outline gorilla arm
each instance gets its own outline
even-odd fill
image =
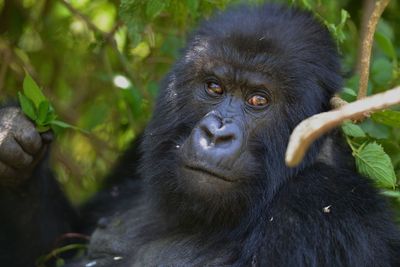
[[[18,107],[2,107],[0,111],[0,215],[1,219],[0,238],[0,266],[32,266],[37,257],[49,251],[54,243],[55,239],[63,233],[70,232],[77,217],[74,211],[65,198],[48,167],[46,152],[47,148],[48,136],[39,134],[32,123],[24,116]]]

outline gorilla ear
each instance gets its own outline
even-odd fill
[[[346,120],[361,120],[371,114],[371,112],[381,110],[400,103],[400,86],[385,92],[378,94],[347,104],[342,100],[338,100],[335,96],[331,101],[331,103],[339,103],[340,107],[330,111],[317,114],[300,122],[293,131],[290,137],[288,146],[286,151],[285,162],[288,167],[294,167],[300,164],[308,148],[316,139],[332,129],[340,125]]]

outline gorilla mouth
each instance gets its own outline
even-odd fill
[[[202,173],[207,175],[210,176],[217,178],[224,181],[231,183],[235,181],[214,171],[207,168],[205,168],[202,166],[185,165],[185,168],[190,170],[193,171]]]

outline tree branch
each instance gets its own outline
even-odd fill
[[[303,158],[308,148],[312,143],[316,139],[333,128],[339,125],[346,120],[358,120],[364,117],[366,113],[383,109],[396,104],[400,104],[400,85],[394,89],[353,102],[331,111],[317,114],[301,122],[293,131],[287,148],[285,161],[287,166],[292,167],[297,166]]]
[[[102,35],[103,38],[106,39],[107,35],[105,32],[100,29],[94,24],[92,23],[90,19],[79,11],[68,2],[69,1],[64,0],[60,0],[60,1],[69,11],[72,14],[80,19],[85,22],[85,23],[91,31],[96,32]]]
[[[119,20],[114,26],[109,33],[105,32],[100,29],[94,24],[92,23],[90,19],[74,7],[66,0],[59,0],[73,15],[79,18],[84,21],[90,30],[97,33],[101,35],[104,42],[110,46],[114,51],[117,55],[123,69],[125,73],[130,79],[133,82],[137,79],[131,70],[131,68],[127,59],[118,49],[116,41],[114,37],[115,33],[122,24]],[[149,98],[148,92],[140,87],[137,87],[140,92],[144,98]]]
[[[366,97],[367,93],[369,74],[371,53],[373,41],[374,34],[376,29],[376,26],[384,10],[390,1],[391,0],[377,0],[371,15],[368,21],[367,27],[365,31],[361,45],[361,53],[359,65],[360,69],[360,78],[358,95],[357,99],[360,99]]]

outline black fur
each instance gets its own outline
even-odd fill
[[[284,155],[290,133],[300,121],[312,115],[329,109],[329,98],[342,87],[339,59],[334,43],[327,30],[307,12],[273,5],[265,5],[257,8],[241,7],[219,14],[209,21],[204,22],[192,36],[183,54],[163,83],[153,116],[143,136],[126,154],[109,181],[109,186],[81,210],[82,218],[79,228],[89,232],[94,228],[94,222],[101,218],[100,223],[92,235],[87,260],[72,262],[67,266],[79,266],[95,261],[97,266],[355,266],[400,266],[400,237],[383,200],[368,180],[356,173],[352,158],[339,133],[335,131],[319,139],[311,148],[302,164],[293,170],[284,165]],[[234,140],[240,140],[240,149],[224,156],[196,151],[197,143],[194,134],[210,116],[214,119],[229,119],[235,125]],[[261,81],[270,104],[263,109],[255,110],[245,104],[247,92],[258,92],[258,88],[249,88],[248,84]],[[210,76],[217,76],[226,91],[223,97],[209,98],[204,89]],[[203,162],[209,169],[230,179],[226,181],[201,173],[188,171],[183,167],[188,162]]]

